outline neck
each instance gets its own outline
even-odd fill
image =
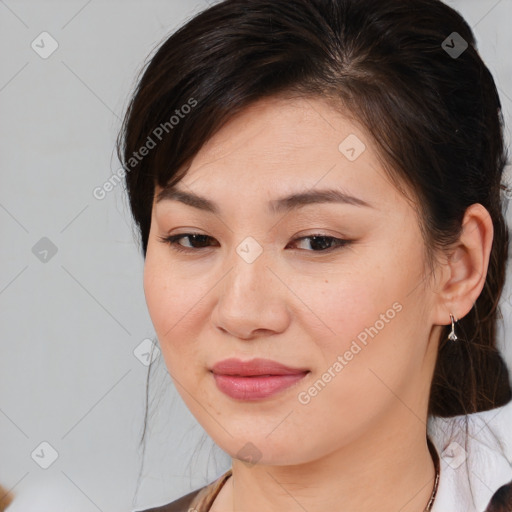
[[[304,464],[291,466],[249,465],[235,459],[232,465],[232,477],[228,479],[212,508],[211,512],[258,512],[262,510],[269,512],[295,511],[322,512],[326,510],[367,512],[382,511],[424,512],[432,493],[435,477],[435,467],[427,445],[425,424],[406,410],[397,424],[383,428],[381,423],[378,429],[358,439],[323,458]]]

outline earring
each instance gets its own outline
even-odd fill
[[[452,314],[450,312],[451,324],[452,324],[451,331],[448,336],[448,339],[454,341],[458,339],[454,331],[454,318]],[[458,321],[456,318],[455,321]]]

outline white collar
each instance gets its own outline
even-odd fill
[[[466,446],[466,416],[460,416],[448,419],[440,418],[430,418],[427,431],[440,456],[440,476],[437,495],[431,512],[484,512],[494,493],[503,485],[512,481],[512,440],[510,430],[512,423],[512,402],[505,406],[481,413],[472,414],[467,417],[468,437]]]

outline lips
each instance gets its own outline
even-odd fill
[[[234,358],[218,362],[211,369],[218,389],[232,398],[240,400],[260,400],[271,396],[291,386],[306,376],[309,369],[289,367],[275,361],[264,359],[253,359],[245,362]]]

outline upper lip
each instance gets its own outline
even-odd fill
[[[294,368],[286,366],[273,360],[258,358],[247,361],[243,361],[235,358],[230,358],[218,362],[214,364],[211,370],[214,374],[219,374],[237,376],[251,376],[274,375],[286,375],[303,373],[309,371],[304,368]]]

